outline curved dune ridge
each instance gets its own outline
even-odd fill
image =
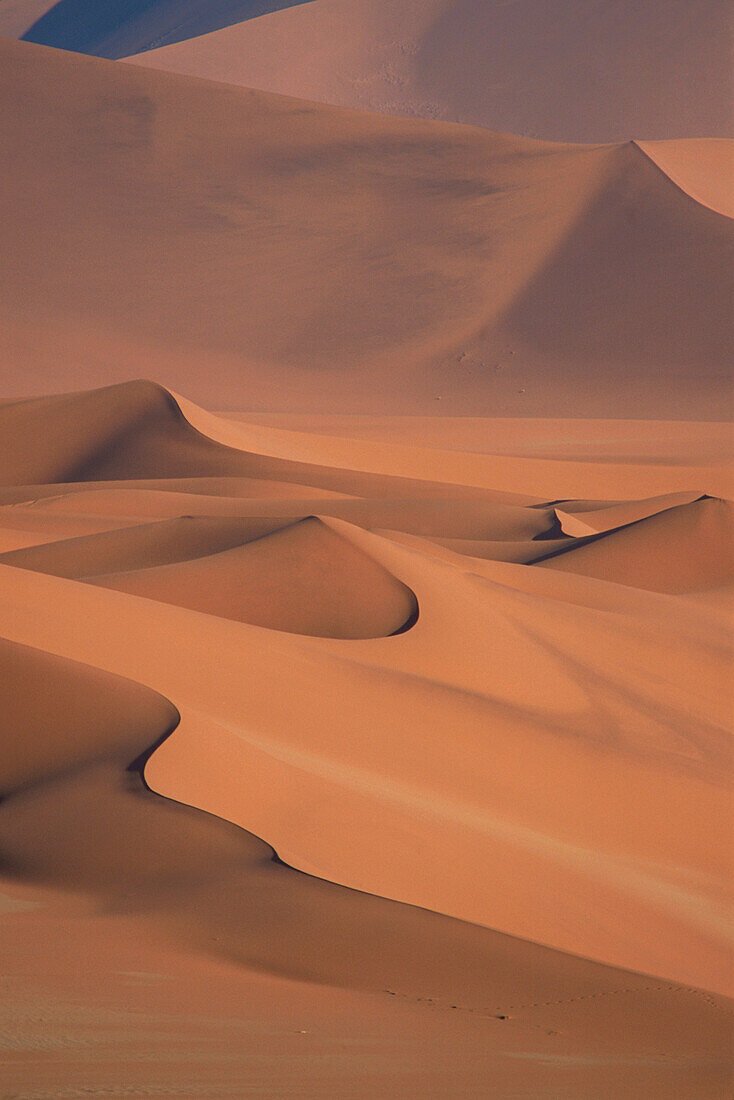
[[[561,547],[546,559],[536,559],[536,563],[547,568],[578,572],[638,588],[662,592],[680,593],[724,587],[734,582],[734,507],[730,501],[702,499],[692,503],[670,508],[630,525],[611,530],[571,548]],[[661,559],[660,544],[676,547],[676,552]]]
[[[155,566],[147,569],[99,575],[86,579],[98,585],[261,626],[293,633],[338,638],[367,638],[397,633],[418,616],[414,594],[387,571],[318,518],[312,517],[241,546],[187,562]]]
[[[17,398],[31,375],[39,393],[124,381],[144,371],[211,408],[222,405],[268,411],[566,417],[718,420],[729,403],[732,220],[708,207],[699,182],[686,191],[681,168],[667,173],[636,143],[588,146],[552,144],[454,124],[359,112],[83,56],[4,39],[0,44],[1,93],[15,106],[0,121],[7,164],[0,231],[6,270],[0,294],[1,350]],[[55,180],[38,202],[39,176]],[[318,0],[268,18],[319,8]]]
[[[244,972],[260,991],[252,1009],[275,1023],[293,1002],[278,992],[285,979],[327,1033],[370,1020],[369,997],[390,998],[405,1080],[357,1076],[356,1095],[419,1094],[408,1036],[431,1034],[428,1062],[441,1083],[447,1043],[461,1041],[468,1053],[451,1091],[473,1097],[490,1075],[506,1092],[539,1088],[551,1060],[564,1095],[581,1097],[608,1081],[610,1093],[725,1095],[731,1027],[730,844],[731,626],[723,596],[732,586],[728,503],[705,495],[724,467],[686,465],[691,449],[679,424],[680,455],[650,464],[648,430],[599,421],[585,435],[545,421],[546,459],[507,452],[487,419],[482,452],[435,447],[440,420],[400,445],[380,442],[373,421],[316,419],[293,428],[214,416],[159,386],[139,382],[0,405],[3,456],[0,535],[23,533],[27,544],[0,554],[0,674],[7,720],[0,827],[5,889],[43,902],[41,910],[13,908],[4,919],[19,938],[62,919],[67,905],[87,921],[89,950],[152,952],[140,943],[143,928],[181,989],[198,971],[174,952],[215,953],[218,996],[227,1001]],[[604,489],[663,480],[663,492],[625,499]],[[120,931],[113,947],[94,912],[100,905]],[[82,533],[57,532],[59,518],[100,525]],[[122,977],[109,974],[104,995],[126,998]],[[304,1053],[277,1069],[284,1090]],[[533,482],[554,477],[558,491],[538,497]],[[435,1012],[457,1017],[437,1039]],[[174,1061],[160,1080],[182,1082]]]

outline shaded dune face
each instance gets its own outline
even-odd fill
[[[177,710],[166,700],[137,684],[25,646],[19,646],[0,638],[0,710],[3,716],[2,757],[0,764],[0,800],[24,789],[57,779],[95,761],[132,759],[168,734],[178,722]]]
[[[160,386],[141,380],[116,387],[31,401],[7,402],[0,407],[0,421],[4,439],[8,442],[0,466],[0,480],[6,485],[51,482],[84,482],[107,477],[130,479],[155,473],[165,478],[183,476],[194,471],[198,473],[227,473],[227,457],[233,458],[229,469],[243,474],[247,461],[237,456],[227,456],[225,450],[198,435],[182,417],[173,397]],[[45,445],[40,449],[34,440],[42,436]]]

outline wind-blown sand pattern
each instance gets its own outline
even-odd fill
[[[5,990],[0,1009],[0,1068],[6,1100],[80,1096],[586,1098],[731,1096],[733,1017],[731,744],[734,564],[729,300],[732,223],[726,216],[726,146],[717,141],[561,146],[446,123],[372,115],[2,40],[3,145],[12,154],[1,229],[7,274],[0,291],[6,377],[0,409],[0,929]],[[328,5],[317,0],[251,22],[297,18]]]

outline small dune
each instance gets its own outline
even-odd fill
[[[566,571],[651,591],[667,593],[701,592],[725,586],[734,580],[734,506],[731,502],[707,498],[665,509],[641,520],[605,532],[599,537],[582,540],[582,544],[563,547],[552,556],[535,562],[538,567]]]
[[[191,561],[87,578],[91,583],[226,618],[290,633],[339,638],[370,638],[396,633],[418,615],[417,603],[411,591],[376,562],[314,516],[238,547]]]

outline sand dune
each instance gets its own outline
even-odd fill
[[[147,524],[134,524],[120,529],[106,530],[96,534],[40,543],[3,554],[2,560],[7,564],[44,573],[78,579],[101,574],[141,569],[183,561],[189,561],[241,545],[286,526],[288,520],[233,517],[205,516],[181,516],[168,520],[160,520]],[[38,518],[46,519],[46,513]]]
[[[115,755],[134,758],[136,745],[149,746],[171,731],[178,722],[178,714],[168,702],[137,685],[86,666],[79,666],[44,653],[0,639],[0,695],[3,717],[3,754],[0,773],[0,798],[4,799],[22,790],[53,781],[82,767]],[[53,728],[53,738],[46,736]]]
[[[731,86],[726,45],[730,28],[725,3],[715,0],[694,3],[645,1],[631,6],[623,0],[593,3],[489,0],[479,4],[463,0],[313,0],[252,21],[235,23],[214,33],[137,56],[137,63],[351,107],[472,123],[551,140],[610,141],[627,139],[731,136],[731,112],[722,88]]]
[[[3,140],[12,169],[3,192],[2,245],[9,273],[0,296],[5,359],[18,397],[30,375],[41,392],[136,378],[142,371],[213,407],[224,390],[235,407],[297,411],[424,413],[538,416],[581,416],[719,419],[728,402],[731,221],[689,198],[636,144],[596,147],[550,145],[469,128],[344,111],[4,40],[1,85],[15,108],[3,117]],[[39,171],[55,181],[38,202]]]
[[[28,697],[12,710],[10,733],[25,746],[26,783],[4,802],[0,834],[16,877],[74,888],[103,901],[109,914],[102,920],[78,906],[71,922],[63,904],[47,896],[34,957],[45,961],[48,929],[66,918],[66,954],[37,979],[49,987],[44,1016],[85,1042],[100,1016],[104,1031],[95,1033],[95,1047],[126,1059],[127,1081],[142,1072],[144,1084],[181,1082],[175,1059],[150,1058],[151,1025],[173,1019],[211,1075],[219,1077],[208,1049],[200,1050],[200,1027],[218,1036],[222,1027],[200,999],[200,982],[216,994],[218,1012],[234,1015],[221,1041],[231,1041],[242,1015],[266,1003],[282,1044],[301,1041],[263,1080],[264,1090],[297,1088],[302,1095],[322,1095],[330,1086],[312,1065],[314,1046],[326,1041],[332,1062],[353,1027],[374,1028],[371,1001],[349,994],[252,976],[242,987],[226,969],[214,970],[171,952],[171,939],[198,948],[216,936],[217,951],[242,965],[308,980],[327,980],[347,989],[379,989],[389,1007],[396,1054],[412,1060],[408,1035],[418,1033],[434,1050],[422,1052],[422,1067],[435,1069],[428,1095],[439,1095],[448,1045],[469,1034],[476,1043],[492,1029],[492,1053],[485,1052],[483,1065],[452,1069],[452,1092],[467,1097],[485,1084],[488,1058],[493,1080],[508,1088],[527,1082],[522,1036],[530,1028],[541,1062],[555,1058],[551,1040],[562,1017],[573,1064],[583,1065],[600,1029],[612,1037],[604,1049],[601,1077],[618,1082],[621,1074],[632,1087],[652,1085],[651,1095],[663,1096],[671,1078],[691,1085],[690,1095],[702,1095],[690,1070],[655,1065],[652,1076],[639,1063],[626,1065],[622,1021],[657,1049],[677,1040],[684,1059],[709,1059],[708,1084],[726,1080],[715,1059],[727,1032],[726,1003],[717,997],[700,997],[675,985],[618,971],[429,913],[311,879],[275,862],[266,844],[224,822],[149,794],[129,759],[177,721],[176,712],[148,690],[77,664],[20,647],[3,647],[3,656],[23,664]],[[130,1012],[138,982],[155,985],[161,966],[198,1012],[193,1021],[181,1016],[163,984],[164,1005],[151,1011],[149,987],[144,1030],[138,1039],[138,1014]],[[37,720],[55,721],[61,691],[70,702],[68,730],[54,744],[68,748],[64,771],[49,755],[35,760]],[[355,1095],[368,1096],[375,1086],[418,1096],[409,1073],[401,1084],[391,1078],[408,1067],[369,1074],[350,1057],[348,1072]],[[95,1007],[88,1018],[72,1015],[58,1000],[81,949],[73,939],[77,925],[85,930],[84,958],[107,955],[74,976],[76,995]],[[33,970],[22,932],[38,928],[37,890],[20,920],[4,917],[17,957]],[[6,1080],[24,1087],[43,1072],[42,1064],[15,1058]],[[558,1063],[558,1077],[570,1096],[585,1094],[587,1073]],[[54,1052],[54,1069],[74,1067],[75,1043]],[[103,1063],[83,1066],[86,1081],[110,1081]],[[93,978],[101,973],[107,984],[107,1009],[102,1011]],[[218,1094],[235,1095],[226,1069]],[[110,988],[128,1011],[111,1011]],[[131,965],[156,967],[152,972],[124,972]],[[344,1080],[345,1064],[337,1057],[337,1081]],[[273,1043],[267,1030],[259,1039],[260,1049]],[[128,1063],[124,1044],[141,1053]],[[75,741],[80,718],[86,740]],[[110,705],[118,715],[110,728]],[[305,1052],[301,1035],[312,1036]],[[112,958],[120,969],[107,973]]]
[[[602,3],[556,2],[551,9],[540,0],[485,0],[480,5],[461,0],[235,0],[156,0],[152,2],[113,0],[92,7],[77,0],[7,0],[0,11],[0,34],[58,48],[113,58],[136,55],[135,62],[167,70],[362,109],[471,123],[552,140],[603,142],[633,138],[728,137],[732,132],[730,107],[719,89],[730,86],[727,8],[720,0],[638,2],[632,11],[624,0]]]
[[[298,634],[342,638],[367,638],[398,633],[419,613],[416,601],[409,589],[368,556],[313,517],[254,540],[241,547],[198,558],[194,563],[159,565],[136,571],[93,576],[92,583],[232,619]]]
[[[719,518],[728,505],[706,498],[706,477],[723,474],[723,436],[709,440],[708,467],[686,465],[695,451],[695,429],[678,425],[679,453],[650,452],[631,428],[594,426],[595,452],[562,422],[545,422],[544,458],[505,435],[488,420],[473,450],[446,449],[437,423],[399,443],[381,442],[373,421],[316,420],[286,427],[211,416],[185,399],[145,382],[5,404],[0,409],[5,440],[0,531],[21,533],[29,544],[1,555],[2,675],[12,727],[0,831],[6,862],[4,889],[42,898],[42,921],[90,920],[92,950],[119,951],[93,913],[98,905],[129,927],[147,928],[161,950],[215,953],[218,996],[231,999],[239,974],[260,971],[270,1027],[287,1011],[278,981],[294,982],[313,1022],[343,1005],[338,1029],[371,1018],[363,996],[395,1001],[398,1048],[409,1064],[408,1035],[432,1035],[437,1011],[467,1017],[459,1032],[466,1054],[452,1093],[474,1097],[490,1076],[508,1090],[541,1087],[550,1057],[567,1096],[585,1096],[606,1079],[614,1090],[725,1095],[732,949],[726,919],[731,876],[728,753],[730,626],[717,605],[663,593],[720,586],[731,573]],[[589,497],[521,495],[537,477],[545,489],[554,476],[591,489]],[[668,495],[627,501],[601,492],[662,477]],[[389,1092],[387,1069],[360,1085],[351,1064],[355,1096]],[[11,915],[21,937],[32,927],[21,897]],[[405,1096],[422,1094],[412,1069],[401,1087]],[[174,959],[167,963],[185,984],[194,972]],[[505,1018],[517,1021],[504,1037],[488,1032]],[[175,1061],[158,1074],[182,1087]]]
[[[647,518],[576,546],[569,552],[565,547],[553,552],[554,556],[535,563],[544,567],[582,573],[638,588],[662,592],[678,593],[719,588],[734,581],[734,506],[728,501],[703,499],[694,503],[671,508]]]

